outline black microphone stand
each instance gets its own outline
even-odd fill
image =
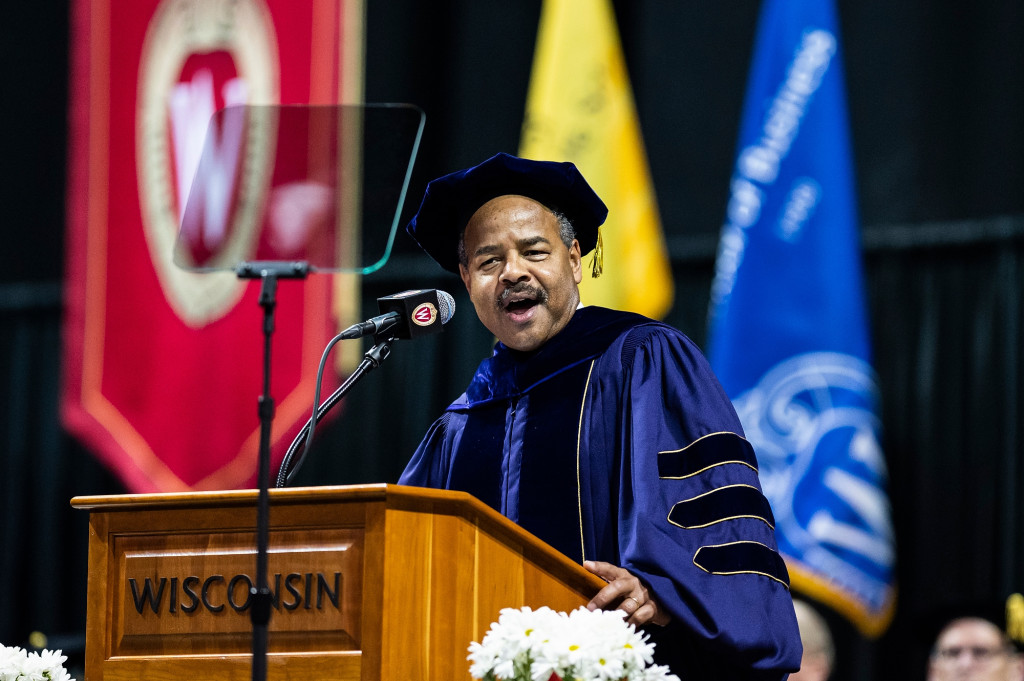
[[[390,354],[392,345],[397,338],[389,329],[384,332],[374,336],[374,345],[365,353],[362,361],[352,373],[323,403],[317,406],[313,414],[291,443],[280,465],[276,481],[276,487],[283,488],[294,478],[309,452],[313,438],[313,430],[318,422],[333,408],[366,373],[378,367]],[[319,400],[319,387],[321,383],[323,366],[332,347],[338,342],[345,339],[343,334],[339,334],[329,343],[323,354],[317,378],[316,402]],[[302,452],[292,465],[293,458],[304,443]]]
[[[275,329],[274,318],[278,278],[305,279],[309,271],[309,264],[305,262],[253,262],[240,264],[236,269],[237,277],[244,279],[261,279],[261,288],[258,301],[264,312],[263,319],[264,352],[263,371],[263,392],[258,401],[260,428],[258,472],[259,494],[257,512],[257,561],[256,582],[250,591],[251,598],[252,646],[252,681],[265,681],[267,673],[267,632],[271,611],[272,599],[268,579],[270,449],[271,429],[275,408],[270,392],[272,335]]]

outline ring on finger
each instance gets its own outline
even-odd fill
[[[636,604],[636,608],[633,610],[637,610],[641,607],[641,603],[637,598],[630,596],[626,600],[631,600]]]

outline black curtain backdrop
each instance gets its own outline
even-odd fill
[[[962,601],[994,601],[1024,587],[1024,293],[1024,6],[1006,1],[839,0],[876,366],[882,390],[883,433],[898,546],[899,601],[895,621],[879,640],[865,640],[833,612],[824,612],[839,641],[837,680],[922,679],[935,612]],[[8,4],[0,11],[2,175],[2,246],[0,252],[0,452],[3,491],[0,533],[0,643],[23,646],[35,630],[48,635],[47,645],[71,651],[73,667],[80,664],[85,628],[87,517],[67,504],[71,496],[123,492],[116,478],[62,430],[56,413],[59,387],[68,75],[68,0]],[[756,0],[663,2],[645,0],[615,4],[676,277],[676,301],[668,320],[702,344],[716,241],[724,211],[758,8]],[[517,147],[541,2],[367,0],[366,100],[414,102],[427,112],[427,126],[404,214],[411,215],[428,179]],[[366,317],[376,313],[375,297],[412,287],[439,287],[455,294],[458,312],[443,335],[397,344],[390,360],[356,387],[336,420],[319,430],[316,448],[299,475],[299,485],[394,481],[429,423],[462,389],[491,344],[457,279],[438,269],[402,234],[390,266],[362,282]]]

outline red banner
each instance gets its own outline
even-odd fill
[[[259,434],[257,400],[263,389],[263,309],[258,305],[259,283],[240,280],[231,273],[201,274],[183,271],[172,263],[172,247],[211,113],[231,104],[333,104],[360,100],[362,76],[363,0],[77,0],[73,2],[72,91],[68,210],[67,277],[62,413],[65,425],[117,473],[132,492],[251,487],[256,477]],[[331,315],[333,281],[321,274],[300,282],[283,280],[278,288],[270,391],[277,405],[273,431],[273,469],[311,410],[319,355],[339,324]],[[250,193],[258,193],[267,160],[252,156],[237,160]],[[224,230],[237,229],[245,214],[223,217]]]

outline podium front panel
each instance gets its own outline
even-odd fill
[[[212,653],[244,653],[251,650],[252,630],[250,608],[255,580],[256,555],[252,530],[209,535],[190,533],[156,536],[127,534],[112,536],[116,590],[112,593],[111,656],[150,654],[177,655]],[[268,558],[268,583],[272,596],[272,611],[268,629],[268,652],[292,650],[360,650],[360,603],[362,591],[363,533],[357,529],[338,529],[331,531],[271,531]]]

